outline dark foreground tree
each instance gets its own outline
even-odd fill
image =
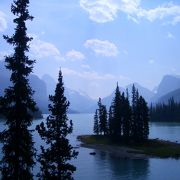
[[[72,173],[77,169],[68,162],[73,158],[76,158],[78,154],[73,148],[70,144],[67,138],[68,134],[72,133],[72,121],[68,121],[67,112],[69,105],[69,103],[64,95],[63,78],[60,70],[57,86],[56,84],[55,95],[53,96],[49,96],[49,100],[52,102],[49,105],[49,111],[52,113],[47,117],[46,126],[43,122],[36,128],[42,139],[46,142],[47,146],[46,148],[41,145],[41,153],[38,159],[41,165],[41,171],[38,175],[40,179],[47,180],[51,179],[66,180],[72,179]]]
[[[29,59],[26,54],[29,50],[29,43],[32,39],[27,36],[26,20],[33,20],[33,17],[29,15],[28,8],[29,4],[29,0],[14,0],[14,1],[11,7],[11,12],[17,17],[13,20],[16,25],[15,32],[11,37],[7,36],[3,36],[5,40],[14,47],[14,54],[5,57],[6,67],[8,69],[11,71],[11,86],[5,90],[5,95],[1,99],[1,111],[3,115],[6,119],[6,128],[1,134],[3,146],[2,150],[3,154],[1,165],[2,179],[11,179],[15,180],[24,179],[34,179],[31,171],[34,164],[34,160],[35,150],[33,147],[33,143],[31,131],[27,129],[32,124],[32,116],[30,112],[36,112],[35,104],[36,105],[32,98],[33,92],[29,84],[28,76],[32,72],[33,66],[34,61]]]

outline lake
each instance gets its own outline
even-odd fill
[[[78,158],[71,162],[77,167],[77,171],[74,174],[74,179],[77,180],[139,180],[174,180],[180,180],[180,160],[172,159],[171,158],[167,159],[154,158],[137,160],[129,159],[121,159],[100,151],[84,148],[78,148],[79,153]],[[150,123],[150,138],[156,138],[180,142],[180,123]],[[93,124],[93,114],[72,114],[68,117],[73,120],[74,125],[73,128],[74,128],[73,132],[69,137],[73,146],[77,146],[80,144],[76,139],[77,135],[92,134]],[[34,132],[34,139],[37,150],[42,142],[39,137],[37,132]],[[42,119],[33,122],[32,129],[38,124],[42,121]],[[4,128],[3,122],[0,122],[0,130],[3,130]],[[89,154],[91,152],[95,152],[97,153],[94,157]],[[35,173],[39,168],[35,168]]]

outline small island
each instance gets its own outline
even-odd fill
[[[137,90],[133,84],[132,91],[132,95],[130,99],[128,90],[126,94],[120,92],[118,83],[115,92],[115,96],[109,109],[109,111],[107,114],[106,106],[102,104],[101,99],[99,99],[98,104],[98,108],[95,112],[94,119],[94,128],[93,130],[95,135],[87,135],[77,136],[78,140],[82,142],[81,146],[102,151],[107,152],[115,156],[123,158],[132,158],[134,159],[154,157],[165,158],[180,158],[180,143],[156,139],[149,139],[149,125],[150,115],[148,106],[144,98],[139,95],[138,88]]]
[[[179,159],[180,157],[180,144],[178,143],[167,141],[156,139],[150,139],[145,142],[138,144],[140,143],[127,143],[113,142],[111,138],[107,136],[103,136],[99,135],[100,136],[94,135],[81,135],[83,136],[78,136],[77,139],[82,143],[81,146],[87,148],[94,149],[106,152],[111,154],[111,155],[123,158],[141,159],[146,158],[151,158],[155,157],[164,158],[174,158]]]

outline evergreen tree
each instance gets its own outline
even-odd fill
[[[101,100],[101,98],[99,98],[98,103],[98,110],[97,108],[98,112],[99,126],[99,133],[102,134],[103,133],[102,122],[102,105],[103,107]]]
[[[149,131],[149,112],[146,101],[145,100],[141,95],[138,100],[138,115],[139,113],[138,120],[138,127],[137,125],[138,129],[137,128],[138,135],[137,140],[141,142],[148,139]]]
[[[121,105],[121,95],[118,84],[117,85],[115,93],[115,96],[113,100],[112,105],[111,104],[113,114],[112,127],[113,131],[112,129],[113,132],[112,132],[114,136],[121,136],[122,134],[122,114],[121,110],[122,112]]]
[[[8,43],[14,47],[14,54],[5,57],[6,67],[8,69],[11,71],[11,78],[10,78],[12,85],[5,90],[5,95],[1,99],[1,110],[3,115],[6,119],[6,128],[1,134],[3,146],[2,150],[3,154],[1,165],[2,179],[33,179],[33,175],[31,171],[34,164],[34,160],[35,150],[33,147],[33,143],[31,131],[27,128],[32,124],[32,116],[30,112],[36,112],[35,104],[36,105],[32,98],[33,92],[29,84],[28,76],[32,71],[35,60],[30,60],[26,54],[29,50],[29,43],[33,38],[28,37],[26,31],[27,31],[26,24],[27,19],[32,21],[33,17],[29,15],[28,7],[29,5],[29,0],[14,0],[14,1],[11,7],[11,12],[17,17],[13,20],[16,25],[15,29],[15,33],[10,37],[5,35],[4,38]]]
[[[138,90],[136,90],[135,86],[133,83],[132,92],[132,120],[131,135],[132,139],[134,139],[136,141],[138,138],[138,122],[139,118],[138,103],[139,95]]]
[[[103,105],[101,101],[101,98],[99,98],[98,105],[98,111],[99,125],[99,133],[102,134],[106,135],[108,133],[108,129],[107,125],[108,127],[107,120],[107,113],[106,106]]]
[[[99,123],[98,114],[98,110],[95,111],[94,120],[94,130],[93,128],[94,134],[99,135]]]
[[[149,123],[150,119],[149,114],[149,109],[147,103],[143,97],[142,99],[142,109],[143,123],[143,140],[147,140],[149,135]]]
[[[143,136],[144,122],[144,118],[143,109],[144,104],[143,102],[144,100],[141,95],[140,98],[139,96],[137,100],[136,115],[136,131],[135,135],[136,135],[134,138],[136,141],[141,142],[143,141]]]
[[[147,104],[145,100],[142,96],[139,96],[139,92],[138,91],[133,84],[132,93],[132,135],[132,139],[137,142],[141,142],[147,139],[148,139],[149,131],[149,110],[147,106]]]
[[[129,101],[129,96],[128,91],[127,89],[127,94],[125,98],[122,99],[124,99],[123,108],[123,135],[124,139],[128,141],[130,139],[131,129],[131,107]]]
[[[102,105],[102,112],[101,119],[102,117],[101,122],[101,127],[102,131],[104,134],[105,135],[109,134],[108,133],[108,129],[107,118],[107,110],[105,105]]]
[[[109,109],[108,123],[108,129],[109,135],[112,135],[113,131],[113,113],[111,105]]]
[[[150,113],[150,120],[152,121],[169,122],[180,122],[180,104],[179,102],[175,102],[173,98],[171,98],[167,101],[169,102],[163,103],[159,103],[153,106],[151,106]]]
[[[42,146],[41,147],[42,152],[39,156],[39,159],[38,159],[41,164],[41,171],[39,174],[40,179],[46,180],[53,179],[73,179],[72,174],[76,169],[76,168],[68,162],[73,158],[76,158],[78,154],[73,148],[70,144],[68,138],[67,140],[67,135],[68,135],[73,132],[72,131],[72,121],[69,122],[67,115],[67,111],[69,106],[69,103],[64,95],[63,79],[61,71],[60,70],[57,86],[56,84],[55,94],[54,96],[50,95],[48,99],[52,102],[49,105],[49,111],[52,113],[47,117],[46,126],[43,122],[35,128],[37,129],[39,134],[43,140],[47,143],[47,149]]]

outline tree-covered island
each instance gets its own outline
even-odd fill
[[[137,158],[158,157],[165,158],[169,157],[178,158],[180,157],[180,144],[173,142],[165,141],[157,139],[149,139],[149,128],[150,114],[148,106],[144,98],[139,94],[138,89],[133,85],[132,89],[132,93],[131,98],[128,91],[126,93],[121,93],[118,84],[115,91],[115,97],[114,97],[108,112],[107,111],[106,106],[102,104],[101,98],[99,98],[98,105],[98,109],[96,109],[94,117],[94,127],[93,129],[94,135],[90,135],[78,136],[78,140],[82,141],[82,146],[85,147],[95,149],[102,151],[108,152],[119,157],[128,158]]]

